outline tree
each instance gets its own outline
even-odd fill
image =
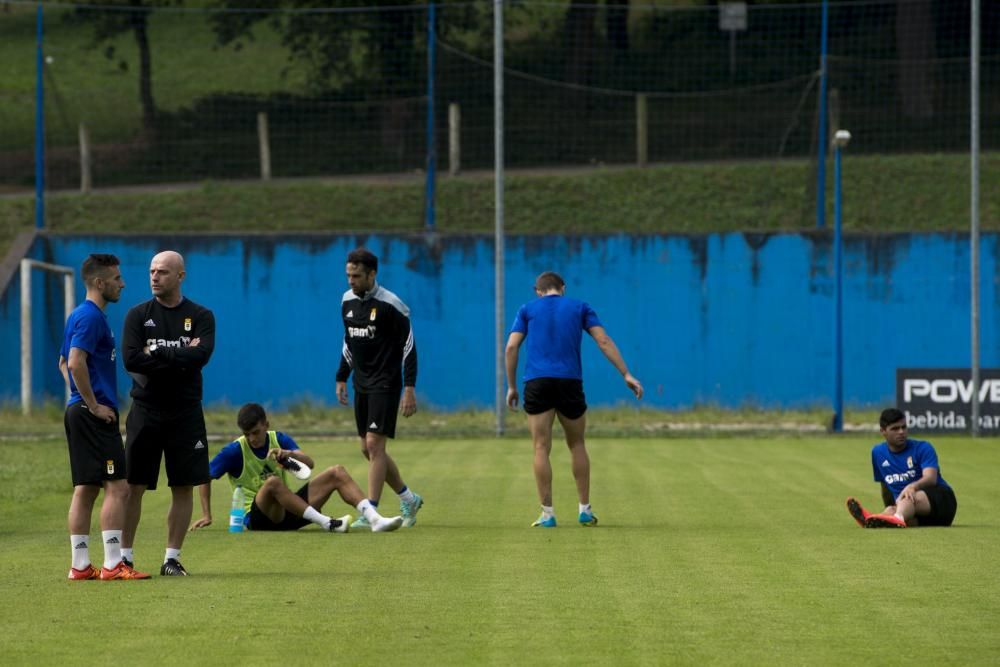
[[[628,21],[629,17],[629,0],[605,0],[606,10],[605,25],[608,42],[616,54],[625,54],[629,49]]]
[[[377,0],[360,9],[357,0],[223,0],[223,5],[235,9],[253,9],[253,12],[227,12],[213,14],[211,21],[220,45],[239,44],[242,40],[253,39],[253,28],[264,22],[279,34],[292,59],[306,66],[310,83],[317,90],[341,87],[346,83],[364,79],[375,81],[395,90],[409,88],[413,93],[413,83],[419,80],[418,71],[424,61],[418,57],[420,40],[425,36],[423,4],[398,0]]]
[[[142,111],[142,122],[145,133],[151,134],[155,131],[156,107],[153,94],[152,71],[152,61],[148,28],[149,18],[155,7],[174,4],[176,0],[102,0],[101,7],[79,6],[70,19],[79,23],[90,23],[93,28],[93,45],[97,47],[104,45],[104,53],[110,60],[119,57],[112,41],[120,35],[131,32],[136,42],[139,62],[138,74],[139,98]],[[128,67],[124,60],[120,60],[124,67]]]
[[[570,83],[585,84],[590,80],[594,58],[594,44],[596,40],[595,20],[596,16],[595,6],[589,4],[589,0],[571,0],[566,14],[565,35],[567,52],[566,69],[566,78]]]
[[[360,91],[375,104],[371,107],[377,114],[382,148],[402,158],[406,150],[406,130],[415,124],[417,109],[413,100],[422,96],[426,78],[426,14],[425,5],[398,0],[378,0],[361,9],[357,0],[249,0],[250,5],[257,4],[254,12],[221,12],[213,15],[211,21],[220,45],[239,45],[244,40],[253,39],[253,29],[260,24],[267,24],[280,35],[292,61],[305,65],[310,86],[315,94],[332,90]],[[221,0],[234,9],[248,9],[248,0]]]
[[[897,50],[899,57],[898,93],[903,112],[907,117],[918,120],[927,120],[934,116],[934,65],[932,61],[936,56],[935,26],[932,13],[931,0],[914,2],[910,0],[897,0],[895,28]]]
[[[595,51],[598,40],[596,25],[600,6],[595,4],[597,0],[571,0],[566,12],[565,35],[567,54],[566,60],[567,64],[566,78],[570,82],[584,84],[593,78],[593,70],[597,55]],[[604,29],[607,42],[612,57],[622,56],[629,51],[628,23],[629,19],[629,0],[604,0]]]

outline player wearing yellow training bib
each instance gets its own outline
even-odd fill
[[[271,430],[263,407],[255,403],[248,403],[240,409],[236,422],[244,435],[221,449],[210,462],[210,476],[216,480],[227,474],[232,487],[241,486],[245,492],[245,526],[252,531],[285,531],[296,530],[313,523],[330,532],[347,533],[352,519],[350,514],[334,519],[319,511],[334,492],[368,519],[377,532],[393,531],[402,524],[402,517],[383,518],[364,496],[357,484],[343,466],[335,465],[321,472],[295,492],[288,487],[286,470],[292,458],[311,469],[315,467],[314,460],[299,448],[293,439],[285,433]],[[203,516],[191,525],[192,530],[212,525],[211,482],[199,486]]]

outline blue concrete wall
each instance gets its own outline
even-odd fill
[[[219,324],[216,352],[205,372],[206,401],[239,404],[253,399],[281,407],[305,398],[330,403],[343,332],[338,316],[346,252],[363,242],[381,257],[380,281],[410,305],[420,361],[418,395],[425,404],[447,409],[492,406],[494,391],[494,293],[492,236],[445,237],[432,242],[421,236],[198,236],[146,237],[53,236],[40,238],[31,252],[34,258],[78,267],[88,252],[112,252],[121,258],[126,287],[120,303],[108,306],[109,320],[118,333],[128,307],[149,298],[148,262],[159,249],[173,248],[185,254],[188,270],[183,293],[214,310]],[[646,236],[511,237],[506,245],[507,328],[521,302],[533,298],[533,276],[545,269],[556,269],[567,279],[568,293],[591,302],[647,391],[650,406],[675,408],[707,403],[729,406],[795,407],[829,405],[832,382],[832,251],[827,235]],[[847,237],[845,255],[845,401],[849,406],[891,402],[897,366],[969,366],[969,257],[967,236],[933,234]],[[55,364],[62,332],[61,282],[37,274],[34,383],[40,395],[59,396],[63,388]],[[0,300],[0,400],[17,401],[19,394],[19,284],[16,278]],[[1000,366],[997,335],[1000,310],[995,279],[1000,238],[993,233],[982,238],[982,366]],[[626,388],[589,338],[584,341],[585,388],[591,405],[612,405],[629,399]],[[122,370],[119,387],[124,395],[130,385]]]

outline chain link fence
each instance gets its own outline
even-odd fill
[[[9,1],[0,5],[0,67],[7,85],[0,88],[0,192],[31,189],[34,181],[35,100],[44,92],[46,180],[50,190],[189,181],[424,171],[429,157],[428,111],[434,108],[433,141],[441,171],[493,167],[493,18],[491,2],[448,2],[435,6],[433,26],[428,5],[301,10],[59,5],[43,5],[41,89],[36,65],[37,5]],[[821,4],[748,5],[734,14],[726,8],[647,5],[610,1],[596,6],[572,2],[510,2],[505,9],[505,154],[510,167],[748,159],[815,158],[819,95]],[[832,2],[829,12],[829,130],[848,126],[856,138],[851,152],[967,152],[969,143],[969,17],[967,3],[922,0]],[[982,142],[984,150],[997,149],[1000,135],[1000,2],[983,3]],[[429,68],[428,44],[434,44],[434,68]]]

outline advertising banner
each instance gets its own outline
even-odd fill
[[[972,399],[978,395],[979,404],[980,430],[984,432],[994,431],[1000,433],[1000,369],[980,369],[980,386],[973,389],[970,369],[917,368],[913,369],[896,369],[896,393],[897,407],[906,414],[908,428],[918,430],[953,431],[968,431],[971,427]]]

